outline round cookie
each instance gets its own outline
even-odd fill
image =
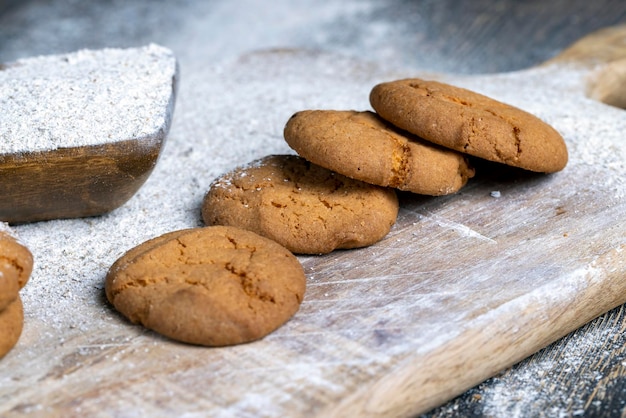
[[[33,258],[31,253],[25,246],[20,243],[7,231],[0,230],[0,312],[4,309],[17,298],[19,290],[25,285],[29,278],[33,267]]]
[[[398,130],[372,112],[366,111],[305,110],[294,114],[287,123],[284,130],[285,140],[299,155],[314,163],[349,177],[377,185],[432,196],[451,194],[458,191],[475,174],[464,155],[426,142],[410,134]]]
[[[503,103],[469,90],[434,81],[427,81],[419,79],[406,79],[377,84],[370,93],[370,103],[379,115],[396,126],[432,142],[454,150],[485,159],[532,171],[548,173],[559,171],[564,168],[568,160],[566,145],[561,135],[549,125],[535,116],[520,109]]]
[[[15,345],[18,341],[22,331],[24,319],[22,301],[18,295],[4,310],[0,311],[0,358],[4,357]]]
[[[216,179],[205,196],[202,209],[202,216],[206,225],[230,225],[250,230],[278,242],[294,253],[307,254],[322,254],[338,249],[356,248],[370,245],[382,239],[395,223],[399,207],[395,191],[345,177],[293,155],[276,155],[266,157],[234,170]]]
[[[279,327],[295,314],[303,298],[305,290],[305,276],[301,265],[294,255],[278,244],[252,232],[233,227],[216,226],[175,231],[145,242],[127,252],[112,265],[107,274],[105,285],[106,296],[116,309],[130,320],[175,340],[207,346],[221,346],[249,342],[261,338]]]

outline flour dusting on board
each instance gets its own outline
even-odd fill
[[[37,223],[15,227],[35,256],[35,272],[23,291],[27,325],[20,343],[2,363],[12,374],[1,378],[0,404],[12,408],[59,398],[71,386],[72,399],[65,406],[77,413],[101,412],[105,406],[112,415],[129,413],[120,409],[132,405],[133,412],[158,405],[161,411],[195,407],[212,416],[257,416],[278,415],[309,416],[380,380],[419,355],[423,357],[443,346],[479,315],[497,324],[499,309],[543,286],[589,265],[589,245],[599,254],[624,237],[619,221],[623,216],[623,202],[602,206],[608,186],[624,190],[624,183],[605,184],[606,172],[574,155],[573,166],[556,175],[518,178],[510,182],[483,178],[456,195],[439,199],[406,195],[397,225],[386,240],[362,250],[338,251],[322,257],[301,257],[311,283],[299,312],[285,325],[267,338],[248,345],[218,349],[192,347],[168,341],[125,321],[110,308],[104,297],[103,282],[108,268],[123,252],[152,237],[178,229],[201,226],[200,205],[209,185],[220,174],[269,154],[291,152],[281,136],[285,123],[295,111],[310,108],[366,110],[369,90],[378,81],[416,74],[326,53],[282,50],[251,53],[232,61],[215,64],[201,56],[181,65],[184,69],[176,117],[160,161],[143,188],[125,205],[102,217]],[[469,85],[482,92],[500,93],[500,98],[515,98],[517,106],[528,107],[562,129],[574,149],[595,153],[588,160],[599,160],[602,152],[581,144],[591,142],[586,131],[569,126],[582,105],[593,111],[594,104],[574,94],[566,100],[529,89],[527,79],[544,80],[533,72],[474,79],[446,76],[446,81]],[[99,404],[93,393],[122,396],[127,404]],[[185,395],[181,406],[179,396],[157,399],[165,386]],[[622,139],[615,134],[602,137],[607,143],[618,144]],[[259,399],[273,399],[270,410],[263,411]],[[615,120],[614,130],[626,131],[625,121]],[[549,304],[552,298],[535,293],[536,301]],[[500,199],[489,196],[496,187],[501,193]],[[614,159],[625,156],[619,148]],[[409,395],[419,396],[419,388]]]
[[[534,356],[533,361],[526,360],[480,386],[482,397],[483,413],[488,416],[518,418],[524,418],[531,406],[533,410],[540,409],[546,411],[546,416],[563,417],[589,414],[602,400],[602,394],[598,393],[595,398],[588,399],[578,395],[592,393],[593,387],[585,388],[589,381],[596,383],[600,389],[604,386],[603,379],[610,381],[610,371],[605,366],[609,363],[612,352],[619,352],[623,350],[623,341],[614,338],[623,332],[618,322],[602,329],[600,333],[588,334],[589,324],[565,338],[565,346],[563,350],[556,352],[549,347]],[[590,351],[604,352],[603,358],[592,371],[585,366]],[[560,380],[568,380],[581,382],[573,389],[560,387],[550,383],[559,375]],[[586,375],[581,376],[581,370],[586,370]]]

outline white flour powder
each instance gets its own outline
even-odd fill
[[[490,77],[440,77],[498,98],[537,114],[562,131],[572,152],[569,169],[548,179],[527,179],[514,186],[506,183],[469,185],[467,191],[451,198],[415,200],[401,214],[392,239],[367,249],[302,259],[311,284],[302,307],[295,319],[259,344],[208,350],[168,342],[122,319],[106,302],[103,287],[107,268],[126,250],[161,233],[202,225],[199,204],[214,177],[267,154],[291,152],[282,137],[282,128],[293,112],[309,108],[366,110],[369,90],[374,83],[398,77],[426,75],[400,68],[393,61],[352,59],[322,52],[297,52],[287,49],[250,53],[241,36],[258,37],[256,47],[283,46],[289,37],[275,38],[269,28],[237,24],[230,18],[239,7],[254,23],[257,10],[224,1],[226,12],[193,19],[171,38],[183,72],[175,119],[160,161],[145,185],[129,202],[111,213],[95,218],[60,220],[21,225],[14,228],[35,255],[35,271],[22,293],[27,320],[19,345],[3,360],[0,376],[0,414],[4,411],[45,411],[61,404],[79,416],[94,413],[129,415],[153,412],[151,406],[174,412],[180,399],[189,414],[218,414],[221,407],[238,416],[262,416],[263,410],[257,410],[257,399],[274,399],[271,412],[296,414],[308,408],[307,402],[335,402],[342,387],[368,385],[396,359],[413,355],[418,348],[445,342],[446,332],[462,319],[451,306],[462,304],[478,313],[490,295],[503,302],[509,299],[506,275],[489,274],[506,269],[512,258],[499,250],[484,269],[470,269],[456,261],[460,248],[497,249],[507,237],[526,237],[522,230],[532,227],[513,222],[463,226],[457,222],[459,213],[474,213],[478,218],[484,207],[501,216],[519,213],[521,205],[535,198],[540,214],[553,213],[553,208],[568,202],[570,224],[564,215],[550,219],[558,235],[518,243],[529,252],[538,244],[550,251],[565,240],[588,243],[586,218],[595,194],[623,196],[624,183],[608,184],[608,173],[624,173],[621,133],[626,129],[624,116],[584,98],[579,88],[581,73],[547,69]],[[143,110],[128,112],[125,103],[108,104],[104,82],[94,100],[107,108],[105,113],[95,105],[87,110],[70,107],[68,79],[56,82],[66,92],[56,105],[68,115],[80,114],[84,121],[77,128],[65,119],[41,149],[53,148],[66,130],[85,133],[63,138],[63,143],[86,144],[139,135],[161,124],[160,120],[143,120]],[[92,71],[122,98],[147,107],[159,106],[148,97],[153,77],[145,77],[145,70],[158,72],[147,59],[132,79],[121,79],[122,55],[109,66],[103,61]],[[597,218],[611,223],[595,245],[600,252],[624,237],[614,214],[624,203],[614,197],[611,211],[603,210]],[[484,393],[484,410],[495,416],[508,416],[506,385],[497,383]],[[86,52],[64,62],[53,61],[78,77],[85,73],[68,70],[71,65],[87,68],[95,53]],[[35,143],[6,144],[6,126],[0,126],[0,153],[35,148]],[[41,125],[23,126],[13,123],[11,138],[40,136]],[[439,273],[422,265],[424,257],[436,258],[440,252],[451,264]],[[2,120],[45,120],[60,113],[36,108],[42,114],[2,116]],[[536,270],[514,285],[532,287],[551,278]],[[303,31],[321,34],[326,22],[323,8],[312,8],[321,24]],[[583,266],[585,249],[573,246],[567,261]],[[435,235],[441,240],[441,248],[423,251]],[[152,46],[154,57],[170,60],[168,52]],[[93,128],[106,119],[108,136]],[[281,19],[301,29],[296,15]],[[494,186],[503,192],[500,199],[489,197]],[[381,262],[382,257],[403,261],[395,266]],[[575,184],[565,181],[574,169],[578,170]],[[521,187],[528,191],[518,202],[513,198]],[[137,96],[127,94],[140,86],[149,86]],[[519,377],[530,380],[534,376],[518,368]],[[0,82],[1,101],[6,97],[4,78]],[[106,402],[114,395],[116,402],[98,404],[97,394]],[[259,384],[249,392],[245,385],[256,380]],[[360,302],[361,296],[380,306]],[[29,88],[36,88],[31,71]],[[379,341],[369,339],[376,329]],[[378,29],[392,31],[391,23]],[[164,396],[164,387],[176,396]],[[56,23],[42,18],[42,25]],[[228,52],[228,60],[216,58]]]
[[[176,61],[173,54],[169,49],[153,44],[142,48],[90,50],[82,50],[71,54],[43,56],[23,59],[7,65],[0,73],[0,112],[2,119],[0,126],[0,154],[47,150],[105,143],[151,136],[165,125],[171,93],[172,78],[176,71]]]

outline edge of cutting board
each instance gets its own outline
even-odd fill
[[[418,354],[401,363],[384,378],[356,392],[320,415],[328,417],[358,416],[363,417],[410,416],[423,413],[447,401],[520,361],[624,302],[626,293],[626,244],[596,258],[586,269],[568,278],[574,285],[566,289],[547,289],[551,284],[535,290],[498,308],[502,314],[511,316],[511,321],[532,326],[510,329],[508,321],[490,321],[490,314],[476,318],[461,336],[438,348],[437,352]],[[553,58],[541,64],[540,67],[576,65],[589,70],[585,95],[595,100],[618,107],[626,107],[626,25],[601,29],[582,38]],[[554,294],[550,312],[532,310],[537,295],[549,294]],[[468,350],[468,347],[488,347],[488,350]],[[533,331],[518,332],[519,328]]]

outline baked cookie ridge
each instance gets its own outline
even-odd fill
[[[293,252],[301,254],[322,254],[338,249],[356,248],[373,244],[384,237],[395,222],[398,210],[398,201],[394,190],[374,185],[350,178],[329,170],[295,155],[271,155],[239,167],[215,179],[203,200],[202,215],[205,225],[228,225],[250,230],[277,242]]]
[[[348,177],[384,187],[392,187],[400,190],[429,195],[440,195],[457,192],[474,174],[467,158],[458,152],[425,141],[415,135],[400,129],[370,111],[306,110],[295,113],[287,123],[284,130],[284,136],[287,143],[303,158]]]
[[[14,236],[11,230],[7,227],[0,228],[0,312],[4,309],[18,297],[18,292],[25,286],[29,279],[33,269],[33,256],[29,249]]]
[[[112,305],[132,322],[140,324],[172,339],[198,345],[217,346],[245,343],[261,338],[276,329],[294,315],[303,299],[306,281],[302,267],[293,254],[275,242],[248,231],[233,227],[213,226],[172,232],[148,241],[129,251],[129,259],[120,258],[121,262],[112,266],[106,277],[106,295]]]
[[[0,313],[0,359],[6,355],[17,343],[21,335],[23,328],[24,317],[22,301],[19,295],[6,307]]]
[[[481,158],[533,171],[549,173],[562,170],[567,163],[568,157],[566,144],[562,136],[550,125],[528,112],[472,91],[443,83],[418,79],[404,79],[377,84],[370,93],[370,103],[379,115],[394,125],[421,137],[430,142],[464,153]]]

